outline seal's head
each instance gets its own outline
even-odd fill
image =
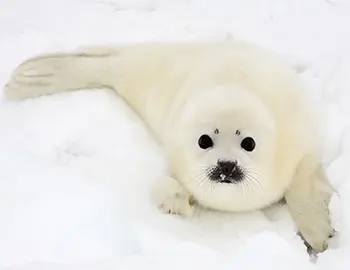
[[[182,171],[181,181],[202,205],[206,205],[215,208],[232,211],[246,211],[262,207],[281,197],[282,190],[275,181],[274,167],[277,133],[274,118],[262,100],[247,90],[231,86],[226,86],[201,92],[199,97],[196,93],[182,112],[182,116],[176,132],[177,140],[175,152],[179,155],[175,165],[179,167],[175,171]]]

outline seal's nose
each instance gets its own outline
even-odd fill
[[[231,161],[218,161],[217,164],[218,162],[218,167],[219,167],[223,175],[228,176],[230,175],[236,166],[236,163]]]

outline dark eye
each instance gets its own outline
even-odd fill
[[[250,137],[247,137],[243,139],[241,143],[241,147],[245,150],[249,152],[253,151],[254,150],[256,145],[254,139]]]
[[[213,142],[209,135],[203,134],[205,135],[200,136],[199,141],[198,139],[198,144],[200,148],[205,149],[209,148],[213,146]]]

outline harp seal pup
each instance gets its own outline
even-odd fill
[[[169,175],[158,181],[154,189],[153,198],[163,212],[189,216],[193,215],[193,203],[221,211],[250,211],[262,209],[283,199],[286,203],[297,228],[307,245],[317,252],[324,251],[333,232],[330,215],[329,204],[333,191],[321,163],[321,143],[318,129],[315,124],[317,119],[306,96],[306,89],[299,80],[295,71],[271,52],[245,41],[230,41],[226,42],[176,43],[146,43],[88,47],[69,52],[61,52],[40,55],[26,60],[15,69],[3,91],[9,99],[18,100],[71,90],[108,87],[115,90],[138,114],[163,146],[169,161]]]

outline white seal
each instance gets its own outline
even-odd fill
[[[330,218],[329,203],[333,191],[322,167],[319,135],[315,123],[316,119],[306,98],[306,90],[299,80],[295,71],[272,54],[254,45],[241,41],[212,43],[157,43],[87,48],[68,53],[53,53],[29,59],[16,68],[4,91],[9,98],[21,99],[70,90],[105,87],[113,88],[137,112],[164,147],[169,160],[169,179],[161,179],[155,188],[154,197],[160,209],[166,212],[188,216],[193,215],[193,203],[224,211],[250,211],[264,208],[284,198],[301,235],[314,250],[320,252],[326,249],[333,231]]]

